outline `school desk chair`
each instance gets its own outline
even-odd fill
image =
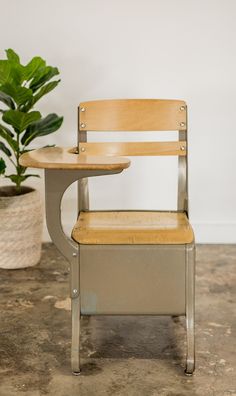
[[[72,307],[72,345],[71,352],[72,370],[74,374],[80,374],[80,315],[169,315],[173,316],[186,315],[187,352],[185,373],[191,375],[194,370],[195,360],[194,343],[194,298],[195,252],[194,236],[188,217],[187,105],[181,100],[133,99],[129,100],[105,100],[84,102],[79,105],[78,142],[76,148],[67,148],[53,147],[40,149],[26,153],[21,156],[21,166],[45,168],[46,211],[47,225],[53,242],[70,263],[70,291]],[[176,211],[148,211],[144,210],[98,211],[89,210],[88,178],[119,173],[130,166],[130,160],[125,156],[178,156],[178,194]],[[163,142],[87,142],[88,131],[108,131],[134,131],[143,132],[144,139],[147,131],[179,131],[179,140]],[[72,238],[68,238],[63,231],[61,220],[61,202],[64,192],[74,181],[78,181],[78,219],[72,231]],[[153,183],[157,182],[153,173]],[[150,167],[149,172],[154,172]]]

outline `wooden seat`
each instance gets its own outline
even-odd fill
[[[80,213],[78,220],[72,232],[72,238],[77,242],[81,244],[103,244],[107,245],[116,244],[181,244],[191,243],[194,238],[193,232],[185,213],[172,212],[128,211],[91,211]]]

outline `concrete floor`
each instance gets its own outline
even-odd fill
[[[129,396],[231,396],[236,395],[235,320],[235,304],[236,280],[235,275],[236,245],[201,245],[197,247],[196,304],[197,368],[194,377],[186,377],[183,373],[185,346],[184,319],[174,320],[168,317],[102,317],[82,318],[82,374],[78,377],[72,376],[70,372],[70,302],[68,298],[68,265],[52,244],[44,244],[41,263],[34,268],[14,271],[0,270],[0,313],[0,396],[37,396],[41,395],[70,396],[118,395]]]

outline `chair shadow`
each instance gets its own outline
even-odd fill
[[[151,316],[96,316],[92,317],[83,317],[82,324],[82,357],[90,357],[94,359],[146,359],[165,360],[165,363],[172,367],[176,367],[177,371],[183,370],[185,357],[185,341],[186,337],[185,326],[185,321],[183,317]]]

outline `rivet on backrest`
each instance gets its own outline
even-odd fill
[[[185,109],[185,106],[181,106],[180,109],[182,111],[186,110]]]
[[[80,127],[83,128],[87,127],[86,126],[86,124],[84,123],[80,123]]]
[[[185,151],[185,146],[182,146],[180,147],[181,151]]]
[[[81,152],[85,152],[85,147],[81,147],[80,150]]]
[[[81,108],[80,109],[81,112],[85,112],[85,107],[83,107]]]
[[[181,127],[184,127],[185,125],[184,121],[183,123],[182,121],[180,124]]]

